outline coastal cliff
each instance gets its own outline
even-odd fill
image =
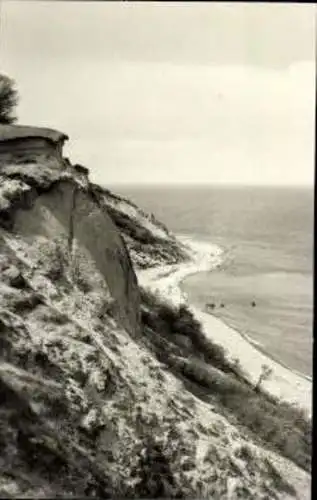
[[[209,366],[205,351],[214,359],[212,351],[201,337],[186,342],[180,333],[172,342],[167,327],[168,307],[162,320],[153,300],[139,286],[136,272],[165,264],[173,265],[190,259],[190,251],[170,233],[165,226],[127,200],[89,182],[87,169],[63,161],[42,159],[36,162],[5,163],[0,169],[0,493],[6,497],[86,495],[110,498],[115,496],[140,498],[153,497],[180,498],[198,496],[219,499],[258,498],[310,498],[310,476],[307,471],[256,441],[243,427],[220,411],[215,401],[210,402],[197,386],[197,380],[227,378],[225,365]],[[201,360],[193,366],[193,353]],[[184,323],[181,334],[187,331]]]

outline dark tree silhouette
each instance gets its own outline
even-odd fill
[[[258,392],[263,381],[268,380],[271,376],[273,373],[273,372],[272,368],[271,368],[265,364],[264,363],[261,367],[261,372],[259,376],[259,378],[254,388],[255,391]]]
[[[10,124],[16,122],[16,117],[14,113],[16,106],[18,102],[18,94],[16,89],[14,80],[0,73],[0,124]]]

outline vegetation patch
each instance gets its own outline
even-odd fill
[[[275,488],[288,494],[294,496],[296,496],[296,491],[292,485],[285,481],[277,470],[269,460],[266,460],[267,471],[269,476],[270,477]]]
[[[119,229],[121,230],[135,240],[145,244],[153,244],[157,242],[157,238],[148,230],[133,220],[127,215],[111,206],[107,206],[107,209],[111,217]]]
[[[256,440],[292,461],[305,470],[310,472],[311,454],[311,422],[307,417],[304,411],[287,403],[267,395],[258,385],[255,389],[243,379],[243,373],[236,363],[232,365],[228,360],[222,347],[213,343],[204,336],[200,324],[186,306],[174,307],[149,291],[141,290],[142,304],[142,320],[145,330],[151,332],[153,337],[173,340],[173,336],[181,334],[190,338],[192,345],[192,349],[183,350],[183,362],[179,361],[179,356],[175,357],[169,343],[165,341],[154,340],[154,352],[158,358],[170,364],[170,368],[193,381],[200,387],[204,387],[203,396],[209,395],[228,413],[234,416],[235,421],[249,431]],[[199,359],[206,363],[217,370],[201,369]]]
[[[145,324],[155,330],[159,330],[164,332],[172,338],[176,335],[181,335],[189,338],[196,353],[199,352],[202,358],[213,366],[227,373],[233,373],[239,378],[244,379],[244,375],[237,363],[233,364],[229,362],[222,347],[206,338],[202,331],[200,323],[194,317],[190,310],[184,304],[177,307],[170,304],[149,291],[141,290],[141,298],[144,306],[142,310],[142,319]]]

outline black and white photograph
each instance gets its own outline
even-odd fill
[[[91,1],[0,0],[0,498],[204,499],[221,500],[312,500],[313,277],[316,87],[316,4],[299,2]]]

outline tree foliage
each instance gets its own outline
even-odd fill
[[[0,124],[10,124],[16,122],[16,117],[14,113],[16,106],[18,102],[18,94],[16,89],[14,80],[0,73]]]
[[[259,390],[260,386],[261,386],[262,382],[269,379],[273,373],[273,371],[268,365],[264,364],[262,364],[261,368],[261,372],[255,388],[256,391]]]

